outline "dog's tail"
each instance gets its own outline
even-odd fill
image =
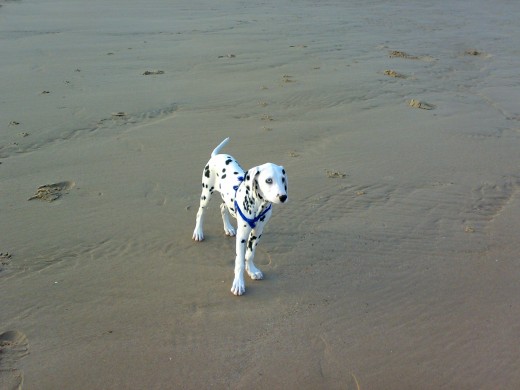
[[[213,157],[219,153],[220,149],[221,149],[227,144],[230,139],[228,136],[227,138],[222,141],[213,151],[211,154],[211,157]]]

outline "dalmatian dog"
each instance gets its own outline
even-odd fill
[[[235,295],[245,294],[244,269],[252,279],[259,280],[263,278],[263,274],[254,264],[255,249],[258,244],[265,226],[272,214],[272,204],[279,204],[284,203],[288,200],[287,189],[287,177],[283,167],[270,163],[263,164],[244,171],[234,158],[226,154],[219,154],[220,150],[228,143],[229,138],[225,138],[213,151],[210,159],[203,171],[202,180],[202,192],[193,235],[193,240],[200,241],[204,240],[203,227],[205,210],[211,197],[215,190],[219,192],[223,201],[220,207],[225,234],[229,236],[236,236],[236,253],[234,273],[234,280],[230,291]],[[230,221],[230,215],[237,219],[237,229],[233,227]]]

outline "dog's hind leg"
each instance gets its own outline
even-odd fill
[[[202,180],[202,192],[200,198],[200,202],[199,207],[196,218],[196,225],[193,234],[192,238],[196,241],[200,241],[204,240],[203,227],[205,210],[210,200],[214,190],[214,178],[209,168],[209,163],[204,169]]]
[[[221,213],[224,227],[225,234],[228,236],[235,236],[236,232],[234,227],[232,225],[229,218],[229,211],[225,203],[220,204]]]

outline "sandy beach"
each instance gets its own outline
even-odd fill
[[[0,3],[0,389],[520,389],[520,239],[520,78],[520,4],[513,1],[337,1],[229,1],[19,0]],[[212,201],[205,224],[205,240],[200,243],[191,240],[199,200],[201,174],[213,148],[228,136],[231,140],[225,149],[247,169],[268,161],[285,166],[289,176],[289,203],[276,206],[257,251],[256,263],[266,276],[262,281],[246,280],[246,294],[239,298],[230,293],[236,242],[223,233],[218,199]]]

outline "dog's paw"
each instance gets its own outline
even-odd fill
[[[247,269],[246,270],[251,279],[255,280],[259,280],[263,279],[263,274],[260,270],[255,267],[250,267]]]
[[[233,294],[239,296],[244,294],[245,292],[245,284],[243,278],[235,278],[235,279],[232,286],[231,291]]]
[[[204,237],[203,232],[196,229],[193,234],[192,239],[195,241],[203,241],[204,239]]]
[[[231,227],[225,227],[224,229],[225,233],[227,236],[231,236],[232,237],[236,235],[236,232],[234,228],[230,226]]]

